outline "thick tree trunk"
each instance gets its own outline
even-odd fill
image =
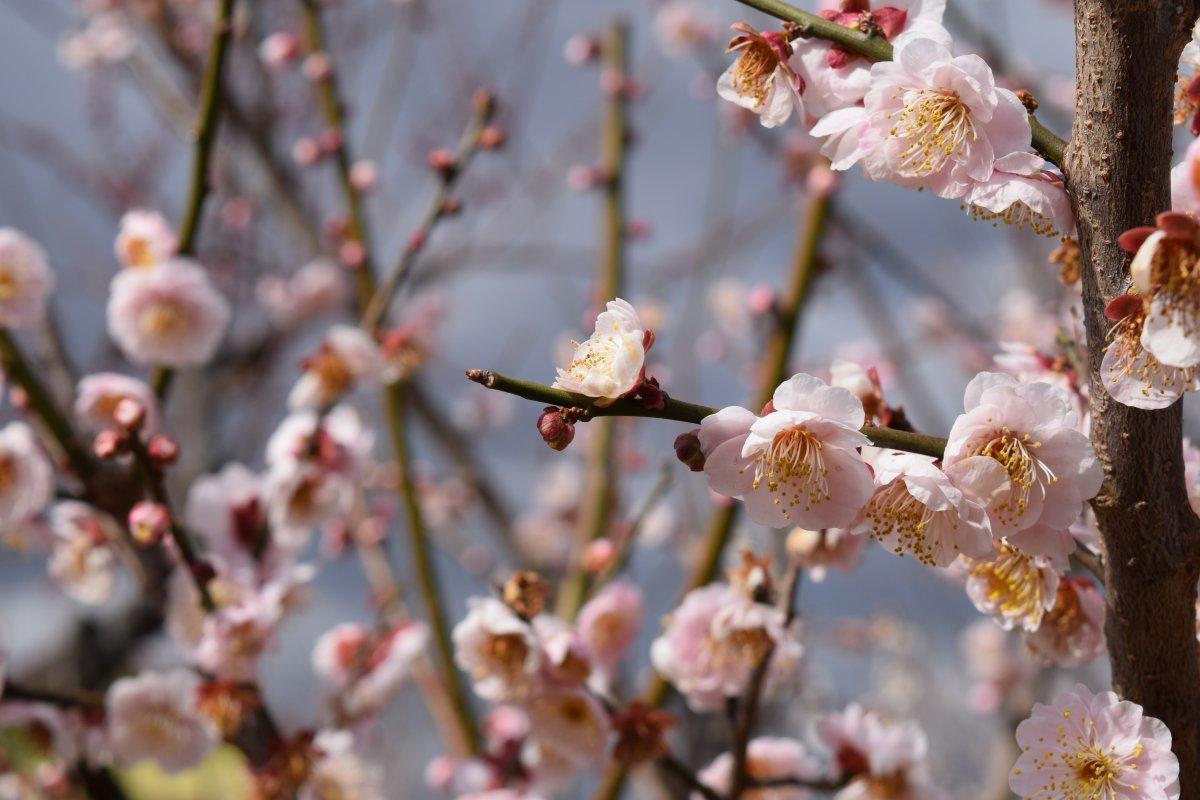
[[[1121,696],[1138,703],[1170,727],[1179,759],[1184,800],[1200,800],[1200,664],[1196,636],[1196,588],[1200,570],[1200,527],[1186,500],[1180,442],[1182,403],[1160,411],[1140,411],[1112,402],[1098,376],[1108,325],[1102,313],[1107,300],[1128,290],[1128,255],[1117,247],[1117,236],[1130,227],[1152,224],[1155,214],[1169,208],[1169,172],[1172,147],[1172,109],[1178,57],[1197,15],[1197,0],[1076,0],[1076,118],[1066,166],[1078,221],[1084,267],[1083,286],[1090,369],[1092,437],[1106,474],[1105,485],[1093,503],[1105,546],[1109,611],[1107,634],[1115,687]]]

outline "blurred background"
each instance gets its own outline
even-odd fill
[[[394,319],[420,322],[428,343],[415,381],[428,409],[412,425],[423,507],[437,542],[436,562],[451,620],[517,564],[559,575],[574,541],[572,519],[584,488],[588,425],[565,453],[549,451],[533,429],[541,407],[469,384],[462,371],[482,367],[549,384],[567,341],[587,335],[596,308],[602,213],[600,192],[585,185],[600,156],[603,70],[585,59],[588,44],[619,17],[628,23],[631,145],[624,178],[629,222],[624,296],[657,333],[650,369],[672,396],[714,406],[749,402],[768,324],[763,311],[786,284],[816,177],[813,143],[793,124],[768,132],[713,93],[731,22],[769,23],[732,0],[590,2],[586,0],[339,0],[324,7],[328,49],[347,111],[346,148],[378,172],[366,202],[374,258],[381,271],[395,263],[438,183],[426,155],[458,141],[477,88],[495,92],[505,145],[477,156],[454,189],[463,209],[438,228],[418,258]],[[111,247],[122,213],[143,206],[180,218],[191,157],[187,142],[215,4],[205,0],[0,0],[0,225],[17,227],[44,245],[59,279],[56,332],[29,339],[44,356],[59,347],[76,373],[129,369],[104,333],[103,299],[117,266]],[[1057,241],[971,219],[956,203],[866,180],[856,171],[840,175],[819,275],[795,336],[794,369],[824,374],[835,357],[877,368],[890,402],[903,405],[916,429],[943,435],[960,409],[962,388],[1006,340],[1046,347],[1070,320],[1069,296],[1048,259]],[[234,461],[262,468],[264,442],[285,414],[283,400],[307,355],[340,310],[278,326],[257,287],[319,258],[335,259],[343,201],[332,161],[303,164],[303,141],[327,130],[312,84],[297,66],[271,70],[256,51],[267,34],[303,31],[297,1],[240,2],[210,202],[201,228],[199,255],[237,311],[223,354],[209,370],[180,375],[167,412],[169,428],[183,444],[184,464],[171,473],[183,493],[192,478]],[[769,720],[768,729],[802,731],[815,713],[860,698],[919,720],[930,733],[935,776],[959,798],[976,798],[988,786],[992,736],[1009,737],[1008,721],[978,708],[958,641],[978,616],[959,586],[921,565],[869,547],[859,568],[804,585],[801,606],[808,650],[803,678]],[[684,427],[669,421],[621,423],[615,524],[641,517],[628,573],[647,595],[647,618],[624,683],[632,693],[645,680],[648,645],[681,588],[714,506],[703,480],[672,459],[671,441]],[[70,602],[46,576],[44,554],[7,549],[0,555],[0,631],[11,675],[50,674],[76,684],[103,653],[107,675],[180,660],[162,631],[129,632],[124,621],[137,587],[125,580],[117,600],[97,609]],[[1040,117],[1064,135],[1069,128],[1073,47],[1068,3],[1019,0],[951,0],[945,21],[961,51],[984,53],[1011,88],[1029,88],[1041,101]],[[319,725],[323,714],[309,661],[314,639],[337,623],[373,619],[368,587],[356,558],[330,555],[317,543],[313,602],[288,620],[262,667],[267,700],[285,728]],[[441,749],[418,696],[410,690],[384,716],[374,753],[403,798],[437,797],[419,778]],[[144,797],[236,797],[219,763],[207,777],[165,783],[146,773]],[[742,521],[727,552],[733,558],[743,543],[777,553],[783,536]],[[701,765],[718,749],[699,720],[681,728]],[[367,418],[381,419],[378,396],[360,391],[351,401]],[[413,576],[404,546],[394,546],[395,567],[405,589]],[[65,394],[73,383],[61,369],[47,368],[46,377]],[[402,544],[402,519],[386,508],[390,535]],[[1103,679],[1099,663],[1081,674],[1094,687]],[[375,456],[391,457],[381,428]]]

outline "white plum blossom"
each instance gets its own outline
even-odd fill
[[[1104,475],[1088,438],[1076,429],[1077,420],[1068,396],[1061,388],[1038,382],[1021,383],[1007,374],[982,372],[967,385],[964,398],[965,413],[959,416],[951,429],[945,451],[945,467],[949,469],[962,460],[981,455],[996,459],[1007,471],[1010,484],[987,506],[994,534],[1000,537],[1038,524],[1054,530],[1066,529],[1079,517],[1085,501],[1097,495]]]
[[[580,610],[576,626],[580,640],[586,648],[590,663],[607,676],[615,675],[620,662],[634,642],[642,622],[643,612],[642,592],[632,583],[618,581],[606,585],[593,596]]]
[[[953,56],[944,43],[918,36],[901,41],[896,47],[893,61],[878,62],[871,67],[870,88],[864,98],[864,105],[835,110],[823,117],[812,130],[814,136],[829,137],[822,151],[833,160],[833,169],[844,169],[860,161],[871,180],[889,180],[911,188],[926,188],[941,197],[958,198],[966,194],[976,182],[991,179],[998,157],[1031,149],[1031,131],[1027,111],[1013,92],[996,87],[991,69],[976,55]]]
[[[585,769],[602,762],[610,746],[613,734],[608,714],[603,705],[589,692],[573,688],[550,687],[538,692],[523,704],[529,720],[530,737],[538,749],[540,758],[550,757],[565,762],[575,769]]]
[[[337,626],[318,638],[312,654],[313,669],[331,691],[339,712],[353,718],[381,710],[409,677],[413,663],[424,653],[430,635],[426,626],[418,622],[409,622],[392,628],[380,634],[375,634],[362,626],[348,623]]]
[[[87,504],[79,501],[61,501],[52,507],[49,514],[49,523],[54,535],[53,549],[48,564],[48,573],[67,595],[78,602],[90,605],[103,605],[111,596],[116,583],[119,564],[113,547],[121,538],[121,529],[111,517]]]
[[[335,325],[327,331],[316,353],[303,360],[304,373],[294,386],[288,398],[289,408],[293,410],[308,408],[320,409],[329,406],[360,383],[378,383],[384,369],[383,354],[372,336],[360,328],[347,325]]]
[[[27,328],[41,320],[45,313],[49,295],[54,291],[56,279],[43,248],[24,234],[12,228],[0,228],[0,326],[16,329]]]
[[[344,303],[347,293],[345,269],[328,260],[320,259],[308,263],[291,275],[284,277],[273,275],[263,276],[256,285],[256,299],[274,325],[285,329],[294,327],[305,321],[335,309]]]
[[[1024,634],[1027,649],[1045,666],[1076,667],[1094,660],[1105,650],[1106,642],[1104,630],[1106,607],[1104,599],[1093,582],[1085,578],[1064,578],[1059,583],[1055,604],[1047,613],[1036,631]]]
[[[1141,345],[1163,365],[1185,369],[1200,366],[1200,224],[1192,215],[1175,212],[1165,212],[1157,216],[1155,227],[1134,228],[1121,235],[1119,242],[1122,247],[1135,253],[1129,268],[1134,291],[1149,300],[1141,333]]]
[[[1165,408],[1175,403],[1187,392],[1200,390],[1200,365],[1184,368],[1165,365],[1146,349],[1142,341],[1149,305],[1144,298],[1136,295],[1124,295],[1108,304],[1106,312],[1114,322],[1108,333],[1109,343],[1104,352],[1101,367],[1101,378],[1107,391],[1117,402],[1133,407],[1145,409]]]
[[[835,800],[946,800],[947,794],[931,782],[927,763],[928,739],[919,725],[912,721],[891,721],[857,704],[851,704],[845,710],[825,716],[816,724],[816,733],[833,758],[833,775],[847,783],[835,796]]]
[[[200,685],[199,677],[185,670],[175,670],[167,672],[144,671],[135,677],[119,679],[110,686],[105,698],[105,707],[113,752],[119,763],[129,765],[148,759],[154,761],[165,771],[174,773],[195,767],[213,750],[219,739],[213,725],[198,712],[196,695]]]
[[[980,560],[960,559],[960,568],[966,573],[966,589],[968,597],[981,613],[988,614],[1006,631],[1018,626],[1026,632],[1035,632],[1056,602],[1061,570],[1047,556],[1033,556],[1007,546],[1002,546],[996,556]]]
[[[812,375],[797,374],[776,388],[768,411],[761,417],[742,407],[727,407],[704,419],[698,436],[706,459],[704,469],[712,491],[744,500],[749,518],[761,524],[777,528],[794,525],[812,529],[848,526],[873,493],[874,483],[858,449],[871,443],[859,430],[866,420],[861,401],[846,389],[831,387]]]
[[[255,473],[240,463],[228,463],[217,473],[200,476],[194,480],[188,491],[184,513],[184,520],[189,530],[195,532],[204,543],[207,549],[229,564],[243,564],[263,555],[268,536],[265,499],[263,495],[263,480]]]
[[[24,422],[13,421],[0,430],[0,524],[6,527],[20,524],[43,510],[54,494],[53,467],[39,444],[32,428]]]
[[[118,373],[102,372],[84,376],[77,384],[74,410],[77,418],[91,430],[96,431],[113,427],[115,421],[113,415],[117,406],[122,400],[129,399],[136,401],[146,411],[142,429],[146,433],[154,433],[160,425],[158,403],[153,392],[144,381]]]
[[[766,781],[792,779],[800,781],[819,781],[823,776],[821,767],[817,760],[799,740],[779,737],[758,737],[748,742],[746,754],[746,775],[757,781]],[[697,773],[697,780],[724,796],[731,790],[734,765],[734,757],[726,751]],[[773,789],[761,789],[744,792],[741,796],[747,800],[806,800],[812,795],[804,788],[781,786]],[[702,800],[702,796],[694,791],[690,800]]]
[[[1171,211],[1186,213],[1194,215],[1200,212],[1200,139],[1193,139],[1185,150],[1183,160],[1172,168],[1170,177],[1171,187]]]
[[[539,644],[530,624],[519,617],[501,601],[491,598],[470,598],[467,615],[453,630],[456,665],[471,677],[476,693],[484,699],[496,702],[525,698],[533,691],[541,663]]]
[[[212,359],[223,336],[231,315],[230,305],[212,285],[204,269],[193,261],[175,258],[147,268],[123,270],[112,281],[107,310],[108,331],[127,358],[136,363],[176,368],[200,366]]]
[[[384,789],[384,779],[383,770],[361,758],[356,751],[353,733],[345,730],[321,730],[314,737],[312,748],[315,754],[311,771],[297,795],[297,800],[385,800],[389,795]]]
[[[801,94],[805,86],[790,63],[794,51],[785,34],[777,31],[759,32],[742,22],[731,26],[739,33],[728,43],[727,52],[738,52],[738,57],[719,78],[717,84],[718,96],[758,115],[761,125],[770,128],[783,124],[795,111],[802,121],[805,113]]]
[[[1044,236],[1069,236],[1075,233],[1074,216],[1062,176],[1047,169],[1045,160],[1031,152],[1013,152],[997,157],[992,174],[989,178],[975,182],[963,199],[973,218],[1013,226],[1020,230],[1027,227],[1035,233]]]
[[[728,698],[740,696],[745,690],[752,673],[766,653],[772,653],[764,690],[767,696],[794,672],[798,664],[802,650],[795,624],[788,625],[782,611],[764,603],[754,602],[744,591],[729,585],[716,584],[690,591],[668,618],[663,632],[651,645],[651,661],[655,669],[685,697],[690,708],[699,712],[720,709]]]
[[[117,259],[124,267],[148,268],[162,263],[173,257],[178,250],[179,242],[172,225],[159,212],[143,209],[133,209],[123,215],[114,248]]]
[[[1016,738],[1022,753],[1009,774],[1010,789],[1023,800],[1071,800],[1089,798],[1120,798],[1124,800],[1179,800],[1179,762],[1171,750],[1172,734],[1160,720],[1146,715],[1140,705],[1119,699],[1114,692],[1093,693],[1080,683],[1073,689],[1059,693],[1050,704],[1035,704],[1031,716],[1017,727]]]
[[[633,306],[619,298],[607,303],[606,310],[597,316],[593,333],[585,342],[575,344],[574,352],[567,367],[558,369],[553,387],[595,398],[613,400],[634,389],[643,377],[645,355],[646,331]]]
[[[995,459],[978,456],[959,461],[941,471],[932,457],[893,451],[883,451],[871,458],[877,489],[850,530],[856,534],[868,534],[897,555],[911,554],[923,563],[946,568],[961,554],[973,557],[984,557],[993,551],[991,528],[985,508],[997,495],[1008,488],[1008,475]]]

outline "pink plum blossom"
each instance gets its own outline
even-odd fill
[[[851,704],[844,711],[828,715],[817,722],[816,733],[832,756],[834,776],[849,782],[835,795],[835,800],[946,800],[947,795],[930,781],[927,763],[928,741],[924,732],[917,723],[910,721],[889,721],[873,711],[867,711],[857,704]]]
[[[184,511],[184,520],[189,530],[197,533],[208,549],[228,563],[244,563],[261,555],[268,535],[265,503],[261,477],[239,463],[231,463],[224,466],[219,472],[198,477],[190,486]]]
[[[122,400],[133,399],[145,410],[145,420],[141,429],[147,433],[154,433],[160,427],[160,417],[157,400],[150,388],[144,381],[118,373],[102,372],[85,376],[78,382],[74,409],[76,417],[90,429],[96,431],[112,427],[115,421],[113,415],[117,406]]]
[[[950,469],[965,459],[982,455],[996,459],[1007,472],[1011,485],[988,504],[988,511],[994,535],[1001,536],[1039,524],[1052,529],[1065,529],[1079,517],[1085,500],[1093,498],[1099,490],[1103,474],[1088,437],[1076,430],[1077,420],[1066,391],[1041,382],[1021,383],[1005,374],[984,372],[977,375],[966,387],[964,401],[965,413],[959,416],[951,429],[945,451],[945,468]]]
[[[476,694],[493,702],[526,698],[534,688],[540,665],[540,648],[531,625],[520,618],[501,601],[491,598],[470,598],[467,615],[453,630],[456,664],[471,677]]]
[[[554,387],[590,397],[612,400],[634,389],[643,377],[646,331],[632,305],[619,298],[608,302],[605,311],[598,315],[592,335],[584,342],[575,344],[573,353],[566,367],[558,369]]]
[[[61,501],[52,507],[49,514],[50,525],[55,537],[52,554],[48,563],[48,573],[68,596],[80,603],[98,605],[105,603],[111,596],[116,583],[119,566],[113,547],[122,537],[121,529],[111,517],[87,504],[79,501]]]
[[[40,446],[32,428],[24,422],[14,421],[0,429],[0,524],[6,526],[18,524],[42,511],[52,497],[54,492],[53,467]]]
[[[15,329],[28,328],[42,319],[45,313],[49,295],[54,291],[56,279],[42,247],[19,231],[11,228],[0,228],[0,325]]]
[[[973,218],[1015,227],[1019,230],[1027,227],[1038,235],[1054,237],[1074,235],[1075,229],[1074,216],[1062,176],[1046,169],[1045,160],[1031,152],[1014,152],[997,156],[991,176],[973,184],[964,199]]]
[[[587,691],[573,688],[547,687],[528,698],[523,705],[528,716],[530,736],[542,759],[552,758],[574,769],[585,769],[602,762],[610,746],[613,735],[608,713],[600,702]]]
[[[757,781],[792,779],[802,781],[817,781],[824,777],[819,763],[799,740],[779,737],[758,737],[748,742],[746,757],[746,775]],[[727,752],[722,754],[697,773],[698,780],[723,796],[731,790],[734,762],[733,755]],[[745,800],[804,800],[812,795],[804,789],[793,787],[746,790],[739,796]],[[693,793],[690,800],[702,800],[700,793]]]
[[[303,362],[304,372],[289,394],[288,405],[292,410],[327,407],[360,383],[378,383],[384,368],[383,355],[372,336],[360,328],[347,325],[335,325],[327,331],[317,351]]]
[[[1183,368],[1166,365],[1158,360],[1143,344],[1143,333],[1150,307],[1144,298],[1134,295],[1126,295],[1108,304],[1108,314],[1118,317],[1109,332],[1109,343],[1105,350],[1101,366],[1101,379],[1108,393],[1118,402],[1135,408],[1150,409],[1164,408],[1176,403],[1186,392],[1200,390],[1200,365]]]
[[[114,250],[119,263],[126,267],[147,268],[160,264],[172,258],[178,250],[178,239],[171,224],[157,211],[134,208],[123,215],[114,245]]]
[[[1032,556],[1003,545],[995,557],[979,560],[962,559],[962,563],[967,575],[966,590],[969,598],[980,612],[991,615],[1002,628],[1009,630],[1017,626],[1028,632],[1036,631],[1047,613],[1055,604],[1061,572],[1048,557]]]
[[[584,645],[594,666],[609,675],[615,674],[619,663],[633,643],[641,625],[643,614],[642,592],[631,583],[621,581],[608,584],[593,596],[580,610],[576,624],[580,639]]]
[[[144,671],[135,677],[119,679],[110,686],[105,698],[105,706],[113,752],[119,763],[130,765],[148,759],[157,763],[165,772],[177,772],[195,767],[211,752],[218,742],[218,735],[213,725],[200,714],[196,704],[199,678],[183,669],[167,672]]]
[[[343,730],[321,730],[314,737],[312,746],[315,756],[310,773],[297,795],[297,800],[385,800],[389,795],[384,789],[384,775],[382,769],[365,761],[356,751],[353,733]]]
[[[823,582],[830,568],[843,572],[852,572],[862,560],[867,537],[852,534],[845,528],[813,530],[798,527],[790,531],[786,540],[787,552],[790,558],[797,560],[804,567],[807,577],[816,582]]]
[[[1200,366],[1200,303],[1196,299],[1200,281],[1200,225],[1191,215],[1175,212],[1165,212],[1157,216],[1155,227],[1144,226],[1127,231],[1119,239],[1120,246],[1135,253],[1130,265],[1133,291],[1149,299],[1141,334],[1141,345],[1163,365],[1184,368]]]
[[[977,558],[993,551],[991,528],[985,508],[994,497],[1008,488],[1008,475],[995,459],[978,456],[959,461],[942,471],[931,457],[893,451],[882,451],[871,459],[877,490],[850,529],[854,534],[870,534],[885,547],[898,555],[911,554],[922,562],[933,566],[948,567],[961,553]]]
[[[668,618],[663,632],[651,645],[651,661],[655,669],[680,692],[694,711],[710,711],[721,708],[727,698],[740,696],[756,667],[767,653],[772,653],[766,684],[767,693],[788,678],[797,667],[802,651],[796,628],[785,624],[784,614],[774,607],[753,601],[742,591],[728,585],[715,584],[689,592]]]
[[[1180,797],[1178,760],[1171,751],[1172,734],[1160,720],[1145,715],[1141,705],[1119,699],[1114,692],[1093,693],[1080,683],[1073,688],[1057,695],[1051,704],[1036,704],[1030,717],[1018,726],[1015,737],[1022,752],[1008,779],[1012,791],[1024,800],[1047,800],[1112,797],[1124,800],[1176,800]]]
[[[352,718],[381,710],[408,678],[413,662],[422,655],[428,642],[429,631],[421,622],[409,622],[377,635],[358,625],[350,624],[339,625],[324,634],[317,640],[312,656],[313,669],[334,694],[338,710]]]
[[[711,10],[690,0],[669,0],[659,6],[655,14],[654,26],[657,39],[665,54],[673,58],[682,58],[713,42],[717,34],[716,25]]]
[[[303,266],[292,275],[284,277],[273,275],[263,276],[256,285],[256,298],[273,324],[281,328],[294,327],[307,320],[335,309],[345,302],[347,291],[345,269],[326,259],[318,259]]]
[[[811,529],[847,526],[871,496],[874,488],[870,473],[857,448],[871,443],[859,430],[866,419],[861,402],[846,389],[831,387],[812,375],[797,374],[776,388],[769,410],[760,417],[741,407],[728,407],[703,419],[699,436],[706,460],[704,469],[712,491],[744,500],[749,518],[761,524],[778,528],[794,524]]]
[[[969,698],[973,707],[980,712],[993,713],[1001,709],[1007,699],[1020,698],[1031,689],[1030,680],[1036,673],[1036,668],[1026,649],[1016,644],[1016,637],[987,619],[979,619],[967,626],[959,637],[959,648],[963,656],[971,682]]]
[[[769,128],[784,124],[794,111],[803,120],[804,108],[802,99],[803,81],[796,73],[790,62],[793,55],[792,47],[785,34],[777,31],[759,32],[743,22],[731,26],[739,33],[729,43],[726,51],[738,53],[737,59],[722,73],[717,82],[717,93],[721,98],[757,114],[762,126]]]
[[[132,362],[176,368],[200,366],[212,359],[223,336],[231,315],[229,304],[214,288],[204,270],[193,261],[175,258],[145,269],[123,270],[112,280],[107,311],[109,334]]]
[[[1105,600],[1093,582],[1086,578],[1064,578],[1059,583],[1055,604],[1047,613],[1036,631],[1025,635],[1026,644],[1030,652],[1046,666],[1075,667],[1092,661],[1104,652],[1106,645],[1104,629],[1106,610]]]

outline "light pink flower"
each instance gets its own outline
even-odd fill
[[[870,473],[857,448],[871,443],[859,430],[866,419],[861,402],[845,389],[831,387],[812,375],[798,374],[781,384],[775,391],[770,409],[762,418],[741,407],[728,407],[704,419],[699,434],[710,488],[721,494],[743,499],[750,519],[773,528],[796,525],[811,529],[847,526],[870,497],[874,489]]]
[[[276,71],[281,71],[295,61],[300,55],[302,51],[302,45],[299,39],[295,34],[288,31],[276,31],[263,38],[258,47],[257,52],[259,58],[268,69]]]
[[[160,264],[172,258],[178,250],[178,239],[171,224],[157,211],[134,209],[125,213],[120,222],[120,228],[114,244],[114,250],[119,263],[126,267],[148,268]]]
[[[199,366],[211,360],[223,336],[231,315],[229,303],[215,290],[201,266],[187,259],[173,259],[149,268],[122,271],[112,281],[107,309],[108,331],[128,359],[139,364],[150,364],[176,368]]]
[[[196,701],[199,679],[187,670],[176,670],[168,672],[145,672],[135,677],[119,679],[110,686],[105,699],[105,704],[112,747],[118,762],[128,765],[147,759],[153,760],[165,771],[174,773],[197,766],[213,749],[219,740],[216,730],[197,710]]]
[[[828,715],[817,722],[816,731],[833,758],[835,777],[848,779],[847,785],[837,793],[834,800],[944,800],[948,796],[930,781],[927,764],[928,741],[923,730],[913,721],[892,722],[853,703],[843,711]]]
[[[575,344],[574,352],[567,367],[558,369],[553,387],[591,397],[612,400],[634,389],[643,377],[646,331],[635,310],[627,301],[618,298],[607,303],[606,310],[597,316],[593,333],[588,340]]]
[[[1185,151],[1183,160],[1172,168],[1170,177],[1171,187],[1171,211],[1193,214],[1200,213],[1200,139],[1193,139]]]
[[[1163,365],[1184,368],[1200,366],[1200,240],[1200,223],[1191,215],[1174,212],[1165,212],[1157,216],[1155,227],[1145,226],[1126,231],[1118,240],[1123,249],[1134,253],[1130,269],[1134,292],[1147,298],[1149,303],[1141,333],[1141,345]]]
[[[870,87],[872,61],[854,52],[816,37],[801,37],[794,42],[797,66],[806,83],[805,97],[812,115],[822,116],[834,110],[856,105],[862,102]],[[949,47],[951,43],[950,35],[941,24],[946,0],[851,0],[847,2],[824,2],[818,14],[824,18],[853,29],[860,29],[860,21],[868,15],[875,24],[880,35],[897,46],[908,38],[921,37],[936,40]]]
[[[383,370],[383,356],[378,345],[370,334],[355,326],[335,325],[327,331],[316,353],[304,360],[304,372],[289,394],[288,405],[293,410],[308,408],[318,409],[329,406],[360,383],[378,384]]]
[[[385,800],[389,795],[384,789],[384,775],[382,769],[365,761],[356,751],[353,733],[342,730],[322,730],[316,734],[312,746],[315,756],[310,773],[297,795],[297,800]]]
[[[468,615],[454,627],[455,663],[472,678],[475,692],[483,698],[494,702],[526,698],[534,688],[540,667],[540,647],[530,624],[521,619],[502,602],[492,598],[471,598],[468,602]]]
[[[411,622],[377,635],[360,625],[350,624],[339,625],[322,635],[317,641],[312,654],[313,669],[334,694],[335,703],[340,712],[352,718],[380,711],[396,693],[409,676],[412,664],[424,652],[428,639],[428,630],[421,622]]]
[[[757,781],[792,779],[802,781],[816,781],[823,777],[821,766],[799,740],[775,737],[757,737],[748,743],[746,755],[746,775]],[[733,755],[726,751],[697,773],[698,780],[724,796],[731,790],[734,764]],[[794,787],[780,787],[746,790],[739,796],[745,800],[803,800],[812,796],[807,790]],[[702,795],[693,791],[690,800],[702,800]]]
[[[273,323],[280,328],[291,328],[307,320],[335,309],[344,304],[347,293],[345,269],[326,259],[318,259],[307,264],[290,276],[269,275],[260,279],[256,286],[256,299]]]
[[[896,555],[911,554],[921,562],[932,566],[947,567],[962,553],[975,558],[985,556],[993,551],[991,528],[985,508],[993,498],[1008,488],[1008,475],[995,459],[978,456],[959,461],[942,471],[931,457],[894,451],[882,451],[871,459],[877,490],[849,530],[855,534],[869,534]]]
[[[76,501],[62,501],[53,506],[49,515],[51,528],[55,537],[53,550],[48,563],[48,573],[67,595],[78,602],[90,605],[101,605],[109,599],[115,586],[119,567],[113,546],[122,537],[121,529],[111,517],[85,503]]]
[[[43,318],[48,300],[56,285],[55,275],[49,265],[46,254],[42,247],[19,231],[11,228],[0,228],[0,326],[17,329],[29,327]]]
[[[965,661],[971,682],[970,695],[971,705],[980,712],[993,713],[1001,709],[1007,699],[1020,696],[1032,687],[1028,683],[1037,670],[1025,649],[1016,644],[1014,635],[1000,628],[990,620],[980,619],[967,626],[959,636],[959,648]]]
[[[131,399],[137,401],[146,412],[143,432],[153,433],[160,427],[158,402],[150,388],[144,381],[118,373],[102,372],[84,376],[77,385],[74,411],[79,420],[92,430],[97,431],[114,426],[113,414],[120,400]]]
[[[522,705],[528,716],[530,739],[538,748],[541,759],[551,757],[568,765],[575,770],[584,769],[602,762],[612,741],[613,733],[608,714],[602,705],[588,691],[572,688],[547,688],[536,693]]]
[[[24,422],[13,421],[0,430],[0,524],[5,526],[16,525],[41,512],[53,496],[54,488],[52,465],[37,441],[36,435],[30,426]]]
[[[1022,384],[1006,374],[982,372],[967,385],[964,400],[965,413],[958,417],[950,432],[943,462],[947,469],[968,458],[981,455],[993,457],[1007,470],[1011,485],[987,506],[994,534],[1005,535],[1039,524],[1051,529],[1065,529],[1078,518],[1084,502],[1097,494],[1104,475],[1088,438],[1076,429],[1077,419],[1064,390],[1039,382]]]
[[[998,153],[991,176],[973,184],[963,200],[973,218],[998,224],[1002,222],[1019,230],[1027,227],[1038,235],[1053,237],[1074,235],[1075,221],[1069,198],[1061,175],[1046,168],[1046,161],[1034,153],[1021,151],[1004,154]]]
[[[242,563],[261,557],[269,535],[262,481],[258,475],[239,463],[229,463],[216,473],[201,476],[194,480],[189,489],[184,512],[184,520],[188,528],[200,536],[207,549],[229,563]]]
[[[1041,624],[1045,615],[1055,604],[1061,571],[1045,556],[1032,556],[1003,545],[996,556],[982,560],[961,559],[961,564],[967,574],[966,589],[969,598],[980,612],[991,615],[1005,631],[1019,625],[1025,631],[1036,631]]]
[[[657,39],[664,53],[672,58],[682,58],[712,43],[717,34],[715,22],[711,10],[688,0],[669,0],[660,6],[655,14],[654,28]]]
[[[1024,800],[1045,800],[1119,797],[1123,800],[1176,800],[1180,797],[1178,760],[1171,751],[1172,734],[1160,720],[1145,715],[1141,706],[1119,699],[1114,692],[1093,693],[1080,683],[1072,689],[1058,694],[1051,705],[1036,704],[1029,719],[1017,726],[1016,738],[1022,752],[1009,777],[1010,789]]]
[[[1086,578],[1063,578],[1059,584],[1055,604],[1047,613],[1037,631],[1024,635],[1028,650],[1046,666],[1075,667],[1094,660],[1105,650],[1106,644],[1104,629],[1106,610],[1105,602],[1094,583]]]
[[[634,585],[627,582],[615,582],[607,585],[591,598],[580,610],[576,625],[580,639],[584,645],[594,666],[610,676],[614,674],[621,660],[635,640],[642,623],[643,611],[642,592]]]
[[[789,62],[793,54],[792,47],[785,34],[778,31],[759,32],[744,23],[736,23],[731,27],[739,33],[728,43],[727,52],[738,52],[738,58],[720,76],[717,83],[718,96],[758,115],[762,126],[770,128],[783,124],[795,110],[800,119],[804,119],[804,108],[801,96],[803,82]]]
[[[830,567],[846,573],[853,571],[861,562],[865,545],[868,541],[867,537],[852,534],[842,528],[812,530],[796,527],[787,535],[786,544],[788,556],[800,562],[806,571],[806,576],[816,582],[823,582]]]
[[[1108,305],[1110,315],[1120,315],[1108,332],[1109,343],[1105,350],[1101,366],[1101,378],[1108,393],[1121,404],[1142,409],[1158,409],[1170,406],[1187,392],[1200,389],[1200,365],[1183,368],[1166,365],[1159,361],[1143,344],[1143,333],[1150,306],[1142,297],[1126,294],[1128,300],[1114,301]]]
[[[845,169],[859,160],[871,180],[889,180],[911,188],[926,188],[941,197],[960,198],[977,182],[991,179],[998,156],[1031,150],[1031,130],[1025,108],[1012,92],[996,87],[990,68],[976,55],[953,56],[945,45],[930,38],[914,37],[903,40],[896,46],[893,61],[878,62],[871,67],[870,88],[864,98],[864,106],[838,109],[823,117],[812,130],[813,136],[830,137],[823,150],[833,161],[834,169]]]
[[[786,626],[783,613],[774,607],[751,600],[742,591],[727,585],[715,584],[688,592],[680,605],[667,619],[665,629],[651,646],[651,661],[655,669],[680,692],[694,711],[710,711],[721,708],[727,698],[740,696],[755,668],[768,652],[772,652],[765,690],[767,695],[793,673],[798,664],[802,650],[796,626]]]
[[[1193,511],[1200,515],[1200,450],[1189,438],[1185,437],[1182,442],[1183,448],[1183,457],[1185,472],[1185,483],[1190,505]]]

